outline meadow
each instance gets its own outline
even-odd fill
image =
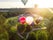
[[[18,21],[18,17],[21,13],[22,15],[24,11],[22,9],[20,13],[20,11],[16,12],[0,12],[0,40],[25,40],[25,39],[21,39],[17,34],[17,27],[20,26],[19,22]],[[45,30],[40,30],[34,31],[30,33],[28,38],[26,39],[28,40],[53,40],[53,12],[52,14],[49,10],[45,9],[40,9],[40,14],[44,19],[41,23],[37,25],[37,27],[47,27],[47,29]],[[31,9],[30,13],[32,11]],[[23,30],[22,27],[21,29]],[[25,25],[27,25],[26,23]],[[25,10],[26,12],[26,9]],[[24,29],[25,29],[25,28],[24,27]],[[27,30],[27,29],[26,28],[26,30]],[[28,29],[28,31],[29,31],[29,30]],[[25,34],[24,35],[25,37]],[[36,27],[36,26],[35,26],[35,27]]]

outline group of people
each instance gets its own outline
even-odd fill
[[[18,26],[18,29],[20,33],[20,30],[22,31],[22,33],[24,33],[24,31],[21,30],[22,28],[23,30],[27,29],[29,31],[30,28],[31,28],[31,26],[34,26],[34,25],[39,24],[40,21],[43,20],[43,17],[40,16],[35,14],[32,14],[30,12],[28,12],[19,16],[18,16],[18,21],[21,24]],[[24,27],[25,24],[29,25],[26,28]],[[25,28],[25,29],[23,29],[23,28]],[[34,15],[35,15],[35,16]]]

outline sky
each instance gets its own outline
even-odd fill
[[[39,8],[53,8],[53,0],[28,0],[28,1],[25,6],[21,0],[0,0],[0,8],[34,8],[35,6],[33,5],[37,4]]]

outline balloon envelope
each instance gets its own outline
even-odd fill
[[[43,20],[43,17],[39,16],[41,17],[36,18],[36,22],[37,24]]]
[[[28,0],[21,0],[25,6],[25,4],[26,4]]]
[[[30,25],[34,20],[33,17],[29,16],[27,17],[26,18],[26,23]]]
[[[26,19],[24,18],[26,17],[20,17],[19,20],[21,24],[24,24]]]

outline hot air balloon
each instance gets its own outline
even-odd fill
[[[25,6],[28,0],[20,0],[22,1]]]
[[[42,18],[41,16],[37,18],[36,21],[37,24],[41,22],[43,20],[43,16]]]
[[[19,22],[22,24],[24,24],[26,20],[27,19],[23,16],[19,18]]]
[[[34,20],[33,17],[29,16],[27,17],[26,18],[26,23],[29,25],[31,25]]]

